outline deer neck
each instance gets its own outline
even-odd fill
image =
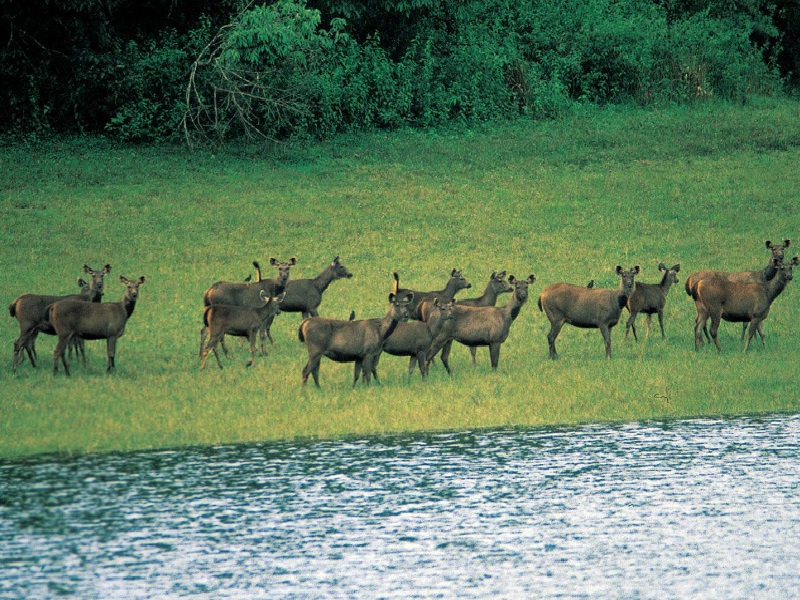
[[[134,311],[136,303],[136,300],[126,295],[124,298],[122,303],[128,318],[130,318]]]
[[[768,299],[770,303],[782,292],[786,285],[787,281],[785,277],[783,277],[781,273],[777,273],[772,279],[767,282],[766,290]]]
[[[324,292],[327,288],[332,282],[335,278],[334,271],[333,267],[329,265],[325,270],[312,280],[314,285],[320,293]]]
[[[524,301],[519,298],[516,292],[513,293],[511,298],[505,306],[508,310],[510,317],[511,321],[515,320],[519,314]]]
[[[380,328],[379,335],[381,343],[385,342],[388,337],[393,333],[397,325],[398,320],[393,317],[390,311],[380,322]]]

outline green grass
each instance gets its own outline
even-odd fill
[[[692,331],[695,310],[681,287],[687,274],[703,268],[738,270],[763,267],[768,258],[764,240],[797,239],[800,148],[800,105],[789,101],[761,100],[745,108],[722,105],[654,111],[600,110],[558,121],[431,132],[401,132],[348,137],[317,145],[193,154],[171,147],[115,147],[98,140],[63,140],[44,147],[0,147],[0,237],[3,243],[0,279],[6,305],[22,293],[73,293],[83,264],[112,264],[105,300],[118,300],[124,291],[117,276],[146,277],[137,307],[117,348],[117,373],[105,375],[105,342],[88,342],[89,368],[73,365],[73,377],[51,376],[54,338],[41,335],[37,343],[42,366],[34,371],[26,361],[13,376],[10,361],[18,324],[8,316],[0,320],[6,367],[0,370],[0,458],[47,452],[69,453],[299,438],[324,438],[392,432],[601,422],[798,410],[797,384],[800,371],[800,291],[791,282],[766,321],[767,349],[756,344],[743,356],[736,324],[722,324],[722,355],[708,347],[694,353]],[[479,365],[472,370],[466,348],[453,347],[450,378],[438,364],[427,381],[406,378],[407,359],[383,356],[380,363],[381,385],[351,389],[352,367],[322,360],[321,390],[299,385],[307,353],[297,338],[298,314],[281,314],[272,330],[277,343],[250,370],[244,367],[250,353],[232,338],[233,357],[220,372],[212,359],[201,373],[197,356],[203,292],[214,280],[243,280],[258,259],[269,277],[268,257],[299,258],[292,277],[315,276],[337,254],[355,278],[333,283],[324,297],[321,314],[346,319],[352,309],[360,318],[384,315],[393,269],[400,272],[403,285],[424,290],[442,288],[452,267],[460,268],[479,294],[493,269],[538,278],[502,352],[498,372],[490,372],[487,350],[479,350]],[[655,332],[647,342],[624,341],[624,326],[613,329],[613,359],[605,360],[600,332],[565,327],[558,340],[559,361],[547,360],[547,320],[535,305],[541,289],[556,281],[616,287],[615,266],[642,265],[641,281],[658,281],[658,262],[681,263],[681,281],[668,298],[665,341]]]

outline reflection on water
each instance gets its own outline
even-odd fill
[[[0,464],[0,598],[281,598],[793,598],[800,597],[800,415],[726,420],[700,420],[567,429],[453,433],[300,444],[266,444],[56,459],[49,456]]]

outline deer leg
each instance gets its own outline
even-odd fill
[[[501,346],[500,342],[490,343],[489,348],[491,365],[493,372],[497,369],[499,362],[499,358]]]
[[[270,344],[274,344],[274,340],[271,334],[271,325],[273,324],[275,316],[269,317],[266,322],[264,326],[265,331],[266,335],[270,342]]]
[[[749,347],[749,345],[754,336],[758,332],[760,324],[764,321],[760,321],[753,319],[749,324],[749,334],[746,341],[744,345],[743,352],[746,353]],[[762,342],[763,344],[763,337]]]
[[[309,376],[312,375],[314,380],[315,385],[319,388],[318,376],[321,359],[321,354],[309,353],[308,360],[302,372],[302,384],[305,385]]]
[[[54,351],[54,360],[53,375],[56,375],[58,371],[58,362],[60,358],[66,374],[69,377],[69,368],[66,360],[65,351],[71,335],[67,335],[59,336],[58,342]]]
[[[708,313],[703,306],[697,303],[696,306],[698,312],[695,323],[695,351],[699,350],[700,345],[704,344],[703,333],[707,334],[705,325],[708,318]]]
[[[200,329],[200,347],[198,356],[202,359],[206,339],[208,331],[208,327],[205,326]]]
[[[564,321],[563,320],[559,321],[551,321],[551,327],[550,331],[547,336],[549,348],[549,358],[554,360],[558,358],[558,357],[555,345],[555,341],[560,332],[561,328],[563,327]]]
[[[720,315],[711,315],[711,326],[710,330],[711,336],[719,353],[721,353],[721,348],[719,344],[717,335],[720,322]]]
[[[663,310],[659,310],[658,313],[658,318],[662,339],[665,339],[664,325],[663,322]]]
[[[449,363],[449,357],[452,346],[452,340],[447,340],[442,347],[441,354],[441,360],[449,376],[452,374],[451,369]]]
[[[649,312],[646,315],[646,334],[645,339],[648,340],[651,332],[652,324],[652,316]]]
[[[626,323],[625,339],[628,339],[630,331],[633,331],[634,338],[638,343],[638,339],[635,324],[635,320],[638,313],[631,313]]]
[[[107,372],[113,372],[115,369],[115,352],[117,337],[109,337],[107,340],[107,345],[108,361]]]
[[[251,331],[247,337],[250,343],[251,357],[250,361],[247,363],[246,367],[250,367],[255,364],[256,356],[256,345],[257,331]]]
[[[610,329],[608,325],[600,325],[599,328],[605,344],[606,358],[611,358],[611,344]]]
[[[751,323],[745,322],[742,325],[741,342],[745,340],[746,333],[748,326]]]
[[[86,361],[85,350],[85,340],[82,338],[75,338],[76,357],[79,353],[80,354],[82,366],[85,370],[87,365]]]
[[[766,347],[765,341],[764,328],[764,324],[763,320],[759,322],[757,331],[761,339],[763,349],[764,348]]]
[[[470,346],[469,348],[468,346],[471,356],[471,363],[474,368],[476,365],[476,357],[477,347]]]
[[[354,373],[353,388],[355,388],[360,375],[362,370],[363,362],[362,360],[355,360]],[[367,385],[369,381],[368,377],[368,373],[364,373],[364,379]]]

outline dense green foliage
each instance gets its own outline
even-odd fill
[[[341,136],[328,142],[278,146],[279,155],[266,159],[261,148],[188,153],[181,147],[117,146],[98,139],[0,149],[0,234],[5,250],[0,258],[0,287],[5,308],[21,293],[73,293],[82,265],[112,264],[104,301],[118,301],[124,290],[117,277],[146,277],[137,307],[117,348],[117,373],[105,375],[105,343],[88,341],[89,368],[73,365],[73,377],[51,376],[54,338],[42,335],[37,343],[42,366],[34,371],[26,361],[14,377],[10,361],[18,324],[7,315],[1,319],[0,455],[142,448],[388,432],[575,423],[800,410],[797,387],[800,370],[800,280],[791,281],[766,320],[767,347],[755,342],[745,356],[736,324],[722,323],[722,355],[709,346],[695,353],[692,338],[695,308],[682,288],[686,275],[703,268],[756,269],[767,263],[764,240],[792,239],[791,255],[797,254],[797,197],[800,154],[800,105],[756,98],[745,108],[718,103],[658,110],[599,109],[553,121],[431,132],[412,131]],[[248,370],[249,353],[235,338],[228,341],[233,354],[221,372],[213,361],[200,373],[198,353],[203,291],[216,280],[240,281],[253,273],[250,261],[259,259],[269,277],[268,257],[299,258],[291,277],[314,277],[337,254],[355,277],[332,283],[320,307],[321,315],[346,319],[353,309],[360,319],[384,315],[395,269],[409,288],[440,290],[453,267],[463,270],[478,296],[492,271],[505,269],[518,277],[538,276],[501,352],[499,370],[491,373],[485,349],[473,370],[466,349],[458,345],[451,354],[452,378],[437,364],[428,381],[406,377],[407,360],[384,355],[380,362],[381,385],[351,389],[352,367],[323,360],[320,390],[299,385],[307,350],[297,339],[299,314],[281,314],[272,329],[276,344]],[[606,361],[599,332],[565,327],[558,340],[560,360],[547,359],[547,319],[535,305],[543,288],[558,281],[616,287],[615,265],[641,264],[640,282],[658,281],[658,262],[681,263],[680,282],[667,298],[666,339],[624,340],[624,326],[612,330],[613,358]]]
[[[743,101],[752,93],[775,93],[794,85],[800,54],[797,32],[800,16],[795,0],[592,0],[578,3],[552,0],[408,1],[358,0],[282,0],[262,5],[235,0],[195,2],[156,0],[145,5],[129,0],[43,0],[13,4],[0,15],[0,125],[29,138],[50,132],[103,132],[122,140],[147,140],[185,136],[191,141],[219,141],[244,134],[284,139],[293,136],[324,137],[346,131],[405,126],[426,127],[456,121],[478,122],[522,117],[545,118],[564,114],[581,104],[661,105],[666,102],[694,102],[714,97]]]

